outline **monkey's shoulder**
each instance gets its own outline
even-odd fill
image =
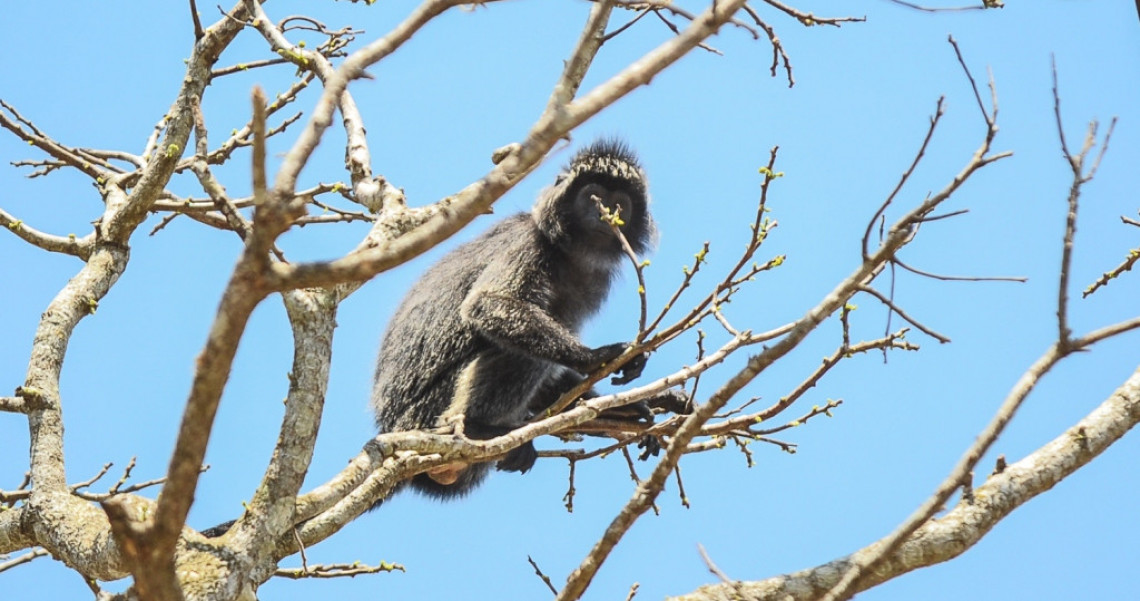
[[[524,258],[530,257],[540,242],[540,235],[529,213],[519,213],[500,220],[478,237],[457,247],[445,255],[425,274],[424,279],[459,281],[452,278],[460,276],[480,273],[489,266],[500,263],[509,262],[520,255]]]

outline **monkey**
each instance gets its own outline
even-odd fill
[[[542,191],[532,209],[503,219],[481,236],[454,249],[426,271],[405,296],[390,321],[379,350],[371,402],[380,432],[437,428],[462,415],[462,432],[471,439],[488,439],[508,433],[542,411],[590,373],[621,355],[628,346],[624,341],[590,349],[577,338],[585,320],[600,310],[625,255],[621,241],[600,213],[598,202],[617,214],[620,229],[634,252],[641,254],[655,241],[656,227],[649,210],[648,182],[636,155],[622,140],[602,138],[577,152],[551,186]],[[445,500],[465,496],[489,474],[490,463],[445,466],[415,476],[409,485],[427,496]],[[497,470],[526,473],[535,463],[538,454],[530,441],[498,460]],[[646,361],[641,355],[626,363],[617,384],[638,377]],[[645,403],[632,407],[636,418],[653,419]],[[592,390],[582,397],[597,396]]]
[[[609,223],[601,219],[598,202],[620,217],[620,229],[633,251],[641,255],[654,241],[657,232],[650,212],[647,178],[634,152],[620,139],[601,139],[579,151],[538,199],[530,213],[520,213],[502,220],[481,236],[444,256],[412,286],[388,324],[377,360],[371,403],[381,432],[436,428],[461,415],[464,435],[474,439],[487,439],[507,433],[542,411],[591,372],[622,354],[629,345],[618,342],[592,349],[577,338],[583,323],[601,308],[625,253]],[[413,477],[409,486],[429,496],[446,501],[467,495],[488,476],[490,463],[447,465]],[[499,470],[526,473],[538,458],[533,443],[529,442],[509,452],[496,466]],[[690,411],[688,396],[671,389],[649,402],[677,413]],[[646,362],[642,355],[626,362],[614,384],[626,383],[639,376]],[[604,414],[625,418],[653,419],[646,402]],[[221,536],[234,524],[232,520],[201,532],[208,537]],[[647,454],[658,454],[658,440],[648,436],[641,444]],[[582,398],[597,396],[591,389]]]

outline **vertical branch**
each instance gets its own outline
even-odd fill
[[[309,122],[285,157],[275,179],[275,193],[284,197],[293,195],[300,172],[318,145],[326,129],[331,125],[334,112],[340,103],[340,99],[351,80],[364,76],[366,68],[392,53],[435,17],[452,7],[466,2],[468,0],[428,0],[415,9],[407,18],[388,34],[349,56],[333,74],[324,80],[324,90],[312,112]],[[247,6],[257,5],[256,0],[244,0]]]
[[[1082,169],[1081,163],[1084,153],[1078,157],[1069,152],[1064,133],[1060,109],[1060,101],[1055,56],[1051,60],[1053,88],[1054,111],[1061,148],[1072,170],[1074,175],[1068,198],[1068,208],[1062,250],[1062,258],[1059,278],[1057,310],[1058,339],[1061,344],[1066,344],[1072,335],[1067,322],[1068,289],[1073,240],[1075,234]],[[1091,127],[1095,133],[1095,122]]]
[[[253,525],[240,521],[232,530],[238,532],[251,532],[255,539],[250,548],[262,548],[267,541],[275,538],[292,527],[296,496],[308,469],[320,424],[331,356],[331,348],[337,304],[328,290],[295,290],[283,294],[294,336],[294,360],[289,391],[285,403],[285,412],[274,453],[261,483],[254,495],[247,515],[255,516]],[[253,192],[258,213],[273,212],[275,199],[267,188],[266,165],[266,103],[261,87],[255,87],[252,96],[252,172]],[[257,261],[259,255],[246,253]],[[258,527],[268,523],[268,528]],[[254,254],[260,249],[251,249]]]
[[[336,324],[337,305],[330,290],[295,290],[282,294],[294,338],[294,353],[288,394],[285,400],[285,410],[273,455],[261,482],[250,503],[248,514],[254,521],[247,525],[243,518],[230,530],[234,532],[250,532],[255,539],[250,548],[258,549],[293,528],[297,495],[309,467],[320,427],[331,362],[332,345]]]
[[[204,31],[202,27],[195,0],[189,0],[190,11],[194,28],[195,40],[200,40],[204,35]]]
[[[1070,344],[1071,334],[1067,317],[1068,293],[1073,245],[1075,234],[1081,188],[1084,184],[1092,180],[1107,150],[1116,122],[1115,117],[1111,122],[1103,140],[1100,151],[1086,174],[1085,169],[1085,162],[1097,141],[1098,121],[1090,121],[1082,149],[1075,155],[1070,152],[1065,138],[1061,113],[1057,70],[1055,57],[1052,62],[1052,70],[1054,109],[1058,134],[1062,150],[1072,172],[1072,180],[1067,201],[1068,206],[1059,279],[1057,313],[1059,343],[1064,346]]]
[[[33,503],[39,493],[57,492],[66,490],[63,450],[63,423],[59,381],[66,351],[74,329],[83,318],[94,313],[99,302],[126,269],[130,253],[121,248],[99,245],[83,267],[60,291],[44,311],[34,337],[25,382],[18,393],[35,408],[28,413],[30,445],[30,470],[34,482]]]
[[[267,195],[266,152],[266,113],[264,92],[260,86],[255,86],[252,93],[252,118],[251,122],[252,140],[251,164],[253,193],[255,201],[255,205],[264,202]]]
[[[177,591],[173,565],[175,547],[191,505],[222,393],[229,376],[238,345],[252,311],[270,293],[263,274],[269,262],[267,251],[296,214],[296,202],[277,202],[262,189],[254,217],[254,226],[244,251],[226,287],[204,348],[196,361],[195,372],[167,473],[166,483],[158,500],[152,519],[135,531],[118,531],[119,539],[126,539],[125,547],[133,550],[132,569],[137,585],[155,591]],[[255,115],[253,129],[263,133],[255,137],[255,163],[253,167],[255,182],[260,168],[264,187],[264,101],[255,90],[253,97]],[[119,503],[112,499],[103,505],[114,523]],[[144,597],[177,600],[181,595],[167,596]],[[259,143],[263,147],[259,153],[256,148]]]

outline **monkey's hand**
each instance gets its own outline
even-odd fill
[[[505,457],[496,464],[496,468],[501,471],[515,472],[524,473],[533,467],[537,459],[537,452],[532,442],[530,440],[521,446],[509,451]]]
[[[622,355],[630,345],[624,343],[616,343],[592,349],[590,361],[588,365],[583,366],[582,373],[588,374],[600,368]],[[611,379],[611,383],[615,385],[622,385],[632,381],[640,376],[647,362],[647,354],[640,354],[633,357],[617,370],[618,375]]]
[[[582,374],[589,374],[599,369],[605,365],[611,362],[625,352],[628,345],[624,343],[615,343],[595,348],[590,350],[588,362],[574,367]]]
[[[642,373],[647,363],[647,354],[642,353],[635,356],[622,366],[618,371],[621,375],[611,378],[611,384],[616,385],[623,385],[628,383],[639,377]]]

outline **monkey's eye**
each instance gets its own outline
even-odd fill
[[[577,198],[577,202],[584,205],[583,209],[588,211],[591,209],[595,209],[599,203],[611,209],[615,208],[611,206],[612,202],[608,198],[610,193],[603,187],[596,184],[589,184],[578,191]]]
[[[610,207],[611,210],[619,213],[623,220],[627,221],[633,218],[633,209],[632,202],[628,195],[621,191],[615,191],[609,196],[609,201],[613,206]]]

